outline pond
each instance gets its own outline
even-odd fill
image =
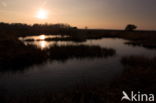
[[[70,88],[75,88],[80,85],[83,84],[90,86],[105,84],[107,84],[117,77],[122,73],[123,69],[122,65],[120,61],[123,56],[140,55],[151,57],[156,55],[156,50],[152,50],[141,47],[136,47],[124,44],[128,41],[126,40],[125,40],[117,38],[106,38],[95,40],[87,40],[86,42],[82,42],[78,43],[69,41],[47,41],[43,39],[48,38],[49,38],[49,36],[41,35],[40,36],[36,36],[26,37],[21,39],[24,43],[26,45],[34,45],[43,50],[51,47],[54,45],[61,45],[66,46],[71,45],[75,46],[77,45],[81,45],[98,46],[102,48],[111,48],[115,50],[116,54],[112,56],[99,58],[100,57],[90,58],[77,58],[75,57],[69,58],[65,61],[54,60],[52,61],[50,60],[45,63],[31,66],[27,68],[23,71],[18,71],[14,72],[10,71],[4,72],[0,72],[0,88],[4,90],[7,93],[11,95],[16,95],[14,94],[20,95],[28,92],[41,91],[47,90],[50,91],[57,91]],[[36,39],[33,41],[26,41],[23,39]],[[38,40],[35,38],[38,38],[42,40]],[[57,36],[52,36],[55,37],[59,37]]]

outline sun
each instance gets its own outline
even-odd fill
[[[46,10],[42,9],[40,9],[37,13],[36,17],[39,19],[47,19],[48,17],[48,12]]]

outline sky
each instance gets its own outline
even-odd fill
[[[66,23],[81,28],[85,28],[86,26],[89,28],[110,29],[123,29],[128,24],[134,24],[138,26],[138,29],[155,30],[156,30],[156,0],[0,0],[0,22],[15,23],[25,23],[29,24],[40,23],[53,23],[51,24],[60,23]],[[45,12],[46,10],[47,15],[46,19],[42,19],[35,17],[39,14],[37,14],[42,8]]]

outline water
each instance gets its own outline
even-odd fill
[[[66,42],[44,41],[44,38],[48,38],[46,36],[42,36],[42,40],[30,41],[25,41],[23,42],[27,45],[28,44],[35,45],[39,48],[44,50],[45,49],[57,44],[58,45],[81,45],[79,44],[88,45],[92,45],[90,46],[97,45],[106,48],[112,48],[116,50],[116,55],[106,58],[85,58],[81,59],[75,58],[69,59],[63,62],[55,60],[56,61],[47,61],[46,63],[32,66],[28,68],[27,68],[23,71],[9,72],[11,71],[5,72],[1,72],[0,75],[0,88],[4,90],[9,94],[18,94],[16,95],[22,94],[27,92],[31,92],[37,90],[42,91],[46,90],[51,91],[55,91],[67,88],[74,88],[78,86],[79,85],[84,84],[90,86],[98,85],[102,84],[106,84],[110,82],[121,74],[123,70],[122,63],[121,65],[120,61],[123,56],[140,55],[151,57],[156,55],[156,50],[152,50],[141,47],[135,47],[128,45],[125,44],[126,40],[121,39],[107,38],[102,39],[98,40],[89,40],[85,42],[80,43],[70,42]],[[31,39],[34,38],[32,36]],[[39,38],[41,37],[36,37]]]

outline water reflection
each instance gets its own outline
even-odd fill
[[[39,49],[43,50],[47,49],[51,46],[57,43],[53,42],[50,42],[42,40],[43,41],[24,41],[24,44],[28,46],[31,45],[35,46]]]
[[[29,36],[23,37],[19,37],[19,40],[24,41],[38,41],[47,39],[60,38],[64,38],[69,36],[65,36],[55,35],[46,35],[42,34],[38,36]]]
[[[69,87],[69,88],[73,86],[74,85],[82,84],[84,80],[86,84],[90,86],[96,84],[105,83],[106,81],[110,81],[117,77],[121,74],[123,69],[120,61],[123,56],[132,55],[137,55],[152,56],[156,55],[156,51],[154,50],[150,50],[140,47],[134,47],[126,45],[125,44],[126,40],[119,39],[115,39],[107,38],[108,39],[94,40],[90,40],[83,43],[66,42],[58,41],[60,42],[50,41],[24,41],[25,44],[29,44],[38,46],[38,48],[40,48],[44,49],[43,51],[50,47],[52,47],[49,54],[50,58],[49,59],[51,60],[46,60],[35,63],[29,62],[24,62],[27,63],[22,73],[20,72],[14,72],[10,74],[10,71],[17,71],[21,70],[19,66],[22,65],[13,60],[12,65],[5,64],[10,67],[11,68],[7,70],[5,66],[4,68],[5,72],[0,71],[1,73],[0,85],[1,85],[6,88],[7,92],[13,94],[17,93],[19,95],[21,94],[17,91],[23,92],[33,90],[39,88],[40,92],[42,88],[44,91],[47,87],[48,90],[54,90],[58,89],[59,90],[62,88]],[[100,52],[104,49],[102,48],[113,48],[116,52],[110,55],[107,50],[108,55],[104,56],[104,52]],[[15,65],[17,63],[17,67],[14,67]],[[110,57],[108,58],[106,60],[106,57]],[[37,59],[38,61],[38,57],[36,57]],[[20,63],[22,62],[21,60]]]
[[[33,45],[42,50],[48,49],[49,48],[55,45],[74,45],[83,44],[81,43],[77,43],[69,41],[68,42],[64,41],[54,41],[50,39],[62,39],[68,37],[68,36],[53,35],[43,35],[43,34],[38,36],[34,36],[20,37],[19,40],[20,40],[26,45]],[[47,40],[48,39],[50,40]]]
[[[45,50],[51,47],[56,45],[61,46],[63,46],[74,45],[72,46],[76,45],[74,46],[78,45],[82,45],[86,43],[76,43],[71,41],[65,42],[67,41],[49,41],[43,40],[41,41],[23,41],[25,45],[32,45],[37,47],[38,49]],[[86,45],[88,45],[87,43]]]
[[[45,40],[46,36],[44,35],[40,35],[39,37],[41,40]]]
[[[45,41],[39,41],[38,45],[39,43],[38,47],[42,49],[42,50],[48,47],[48,43]]]

